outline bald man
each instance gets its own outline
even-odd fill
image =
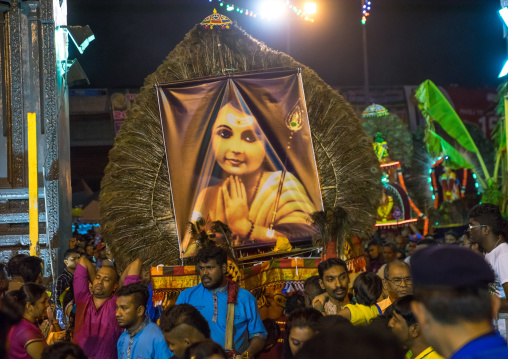
[[[117,358],[117,342],[123,330],[118,324],[116,318],[116,300],[115,291],[122,286],[141,281],[141,262],[138,258],[126,268],[121,279],[114,267],[101,267],[96,273],[95,266],[83,255],[77,264],[73,279],[74,297],[76,305],[75,328],[73,341],[81,347],[89,358],[100,359]],[[89,290],[89,280],[92,284],[92,294]]]
[[[165,310],[162,315],[160,321],[160,327],[166,342],[172,352],[177,359],[183,359],[186,348],[193,344],[210,338],[210,329],[207,321],[196,308],[189,304],[179,304]]]

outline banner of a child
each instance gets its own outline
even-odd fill
[[[157,85],[157,90],[171,185],[175,218],[182,257],[195,255],[196,244],[189,231],[190,222],[195,222],[201,218],[211,222],[219,221],[227,225],[232,233],[233,245],[241,248],[273,245],[278,237],[287,237],[291,242],[308,241],[314,232],[308,217],[311,213],[322,209],[322,201],[300,72],[294,69],[222,76]]]

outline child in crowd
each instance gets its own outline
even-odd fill
[[[352,325],[367,325],[376,317],[381,314],[381,310],[376,304],[377,300],[382,292],[382,280],[376,274],[369,272],[362,272],[355,280],[353,284],[354,296],[356,304],[347,304],[337,314],[351,321]]]

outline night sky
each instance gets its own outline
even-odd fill
[[[218,1],[198,0],[68,0],[68,25],[89,25],[96,37],[83,54],[79,54],[70,44],[70,58],[77,58],[91,81],[90,88],[139,88],[145,77],[154,71],[191,28],[212,12],[214,7],[235,21],[249,33],[272,48],[286,52],[289,32],[289,52],[292,57],[315,70],[328,84],[336,86],[363,85],[361,0],[316,0],[319,10],[314,23],[305,22],[289,12],[289,27],[286,19],[272,21],[251,18],[235,12],[229,12],[218,6]],[[496,78],[508,56],[506,41],[503,37],[502,21],[496,11],[501,7],[498,0],[372,0],[372,11],[367,23],[367,39],[370,85],[416,85],[429,78],[439,85],[457,85],[465,87],[495,87],[501,82]],[[260,0],[233,0],[234,5],[255,9]]]

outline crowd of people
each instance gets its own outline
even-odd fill
[[[206,246],[198,251],[197,260],[201,283],[181,292],[175,304],[158,313],[151,300],[150,287],[142,282],[142,264],[139,258],[127,266],[120,276],[103,243],[77,238],[63,256],[64,269],[49,293],[43,285],[43,262],[39,258],[18,254],[0,267],[0,293],[2,297],[0,315],[0,358],[19,359],[81,359],[85,358],[104,359],[169,358],[186,359],[255,358],[266,359],[355,358],[420,359],[508,358],[505,322],[499,319],[499,312],[508,312],[508,304],[505,293],[508,288],[508,227],[497,206],[482,204],[471,209],[467,239],[448,232],[444,241],[409,234],[369,242],[365,249],[368,260],[367,270],[357,275],[349,271],[346,262],[336,257],[319,262],[317,275],[306,279],[303,293],[295,293],[287,298],[283,318],[261,320],[256,298],[248,291],[241,288],[227,276],[227,252],[218,246]]]

